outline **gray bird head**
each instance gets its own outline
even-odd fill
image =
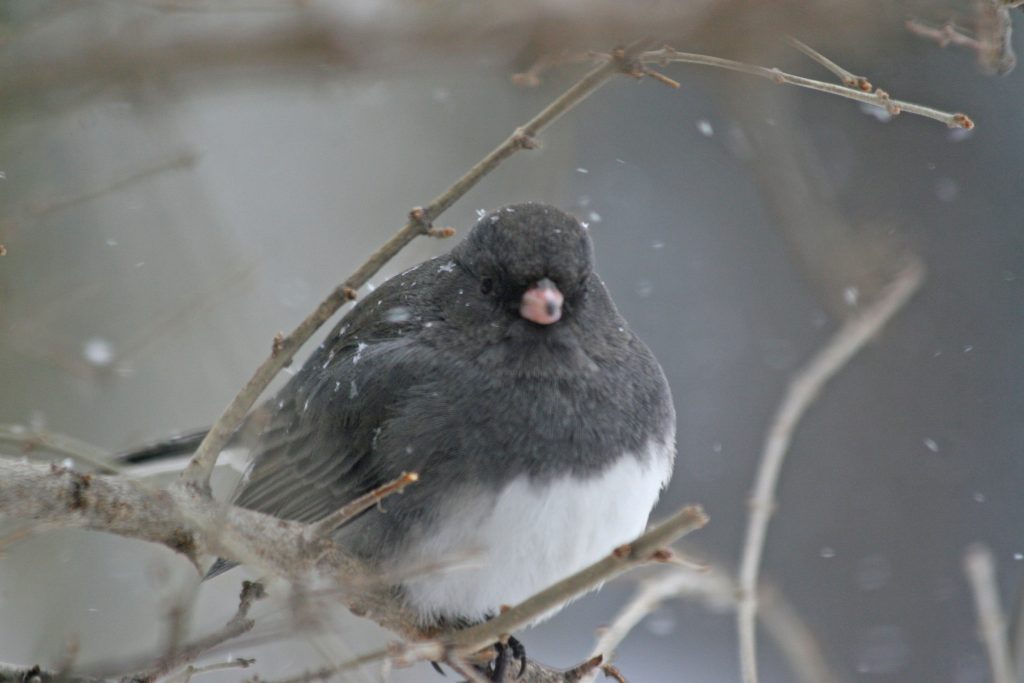
[[[537,325],[548,326],[559,322],[564,313],[580,303],[593,268],[593,250],[588,231],[572,216],[550,206],[532,203],[503,207],[482,217],[467,237],[451,254],[478,282],[481,293],[493,298],[509,312]]]

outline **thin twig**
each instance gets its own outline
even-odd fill
[[[195,676],[216,671],[230,669],[245,669],[251,666],[256,660],[253,658],[245,658],[238,657],[224,661],[200,666],[188,665],[181,672],[169,678],[165,679],[165,683],[190,683],[191,679]]]
[[[787,42],[792,46],[837,76],[843,85],[852,88],[865,92],[871,92],[873,88],[869,80],[864,77],[855,75],[796,38],[787,37]]]
[[[30,216],[37,218],[106,196],[168,171],[188,169],[193,167],[197,163],[198,155],[190,151],[185,151],[173,157],[114,181],[105,186],[76,195],[48,200],[38,200],[31,202],[28,211]]]
[[[403,473],[401,476],[361,496],[319,521],[309,526],[308,533],[312,536],[323,536],[328,535],[347,523],[363,512],[376,505],[385,498],[396,493],[402,493],[407,486],[419,480],[418,473]]]
[[[615,650],[641,621],[669,599],[695,598],[711,611],[718,613],[735,611],[737,604],[736,580],[720,570],[712,568],[702,571],[682,571],[672,568],[641,582],[633,597],[618,613],[607,628],[603,629],[593,650],[594,655],[602,655],[610,663]],[[758,617],[765,630],[775,643],[798,680],[807,683],[840,683],[843,679],[830,668],[813,632],[781,594],[771,586],[761,586],[759,598],[761,605]],[[596,672],[582,678],[581,683],[593,683],[596,679]]]
[[[162,658],[153,666],[141,671],[127,675],[121,679],[132,682],[147,683],[193,661],[211,649],[223,643],[238,637],[251,630],[256,622],[248,616],[253,603],[266,595],[262,584],[244,580],[239,597],[239,605],[234,615],[221,630],[179,648]]]
[[[633,597],[619,612],[608,627],[604,629],[591,652],[591,656],[603,656],[605,660],[610,663],[614,652],[618,647],[639,623],[658,608],[666,600],[680,596],[691,590],[695,583],[704,584],[707,575],[698,575],[691,572],[674,570],[666,572],[655,578],[642,582]],[[727,581],[723,587],[725,596],[731,596],[734,591],[733,585]],[[597,677],[592,673],[584,681],[593,681]],[[708,589],[703,589],[710,595],[712,591]]]
[[[996,579],[994,562],[991,550],[983,544],[972,544],[966,551],[963,560],[964,571],[972,592],[980,637],[984,643],[991,669],[993,683],[1017,683],[1018,681],[1010,655],[1006,624],[1000,604]]]
[[[885,109],[894,114],[902,112],[918,115],[940,121],[950,127],[970,129],[975,125],[968,116],[962,113],[951,113],[913,103],[892,99],[885,93],[879,90],[869,93],[853,88],[789,74],[776,68],[768,68],[727,59],[700,54],[679,52],[669,47],[660,50],[645,52],[638,56],[638,60],[644,63],[666,64],[672,62],[690,63],[726,69],[760,77],[782,84],[787,84],[848,98]]]
[[[289,335],[283,338],[217,420],[182,474],[182,483],[205,491],[218,456],[259,396],[278,372],[289,363],[296,352],[342,305],[355,297],[355,292],[403,248],[417,237],[428,233],[434,220],[506,159],[518,151],[537,147],[535,136],[594,92],[623,68],[632,53],[624,51],[605,61],[584,76],[522,127],[516,130],[447,189],[424,207],[413,209],[407,224],[380,247],[351,275],[328,295]]]
[[[924,266],[915,261],[905,268],[875,303],[868,307],[859,315],[847,321],[826,345],[792,378],[784,398],[776,412],[766,437],[749,506],[750,510],[739,574],[739,604],[737,620],[743,683],[757,683],[755,627],[757,609],[756,592],[768,525],[774,509],[776,487],[783,462],[798,423],[826,383],[840,371],[858,351],[864,347],[907,302],[923,281]]]
[[[113,455],[103,449],[70,436],[45,430],[28,428],[22,425],[6,424],[0,426],[0,443],[9,443],[17,446],[21,452],[26,453],[39,450],[54,454],[70,457],[88,465],[103,473],[125,473],[124,469],[117,466]]]

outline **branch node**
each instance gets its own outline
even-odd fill
[[[964,113],[954,113],[949,124],[951,128],[957,127],[968,130],[973,129],[975,125],[972,119]]]
[[[421,234],[428,234],[432,226],[431,222],[428,219],[427,213],[423,207],[417,206],[410,210],[408,216],[410,223],[418,227]]]
[[[88,474],[79,473],[72,469],[52,463],[50,470],[53,475],[59,477],[68,475],[70,479],[70,487],[68,493],[68,502],[67,507],[69,511],[81,511],[87,507],[86,492],[90,486],[92,477]]]
[[[539,147],[539,143],[536,138],[531,135],[522,128],[517,128],[512,137],[512,141],[517,148],[520,149],[531,150]]]
[[[355,288],[349,286],[345,286],[342,288],[342,292],[343,298],[347,301],[352,301],[357,300],[358,294]]]
[[[628,53],[625,48],[619,47],[611,51],[611,58],[615,63],[618,70],[625,75],[630,76],[638,80],[642,79],[646,71],[641,61],[634,56]]]
[[[901,109],[899,105],[895,103],[887,92],[879,88],[875,90],[875,95],[881,104],[891,116],[895,116],[901,113]]]
[[[277,355],[281,353],[284,349],[285,337],[283,331],[278,331],[274,336],[272,342],[272,355]]]
[[[650,559],[655,562],[671,562],[674,558],[674,554],[672,550],[668,548],[659,548],[653,552]]]
[[[615,548],[612,552],[612,556],[616,558],[621,559],[627,558],[633,553],[633,549],[631,544],[627,543],[619,546]]]
[[[869,80],[860,76],[854,76],[852,77],[844,77],[843,80],[844,85],[848,87],[860,90],[864,92],[872,92],[873,86]]]
[[[605,676],[614,680],[618,683],[628,683],[627,679],[624,676],[615,666],[609,663],[601,666],[601,669]]]
[[[455,235],[457,231],[454,227],[431,227],[427,229],[426,234],[431,237],[442,239],[449,238]]]

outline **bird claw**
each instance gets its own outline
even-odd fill
[[[497,652],[497,656],[494,661],[493,668],[490,674],[491,681],[498,683],[504,681],[510,661],[515,660],[519,662],[519,670],[514,677],[517,679],[521,678],[525,672],[527,664],[527,658],[525,648],[519,640],[510,636],[506,643],[498,642],[493,646]]]

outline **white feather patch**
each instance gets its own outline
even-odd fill
[[[607,555],[617,546],[630,541],[644,531],[650,512],[671,475],[674,451],[672,434],[664,441],[652,441],[642,459],[627,453],[601,475],[584,480],[569,475],[545,484],[532,483],[525,477],[517,478],[496,496],[482,493],[451,507],[446,517],[437,523],[434,534],[411,547],[398,561],[407,570],[411,567],[449,567],[444,570],[404,581],[408,601],[426,623],[441,617],[460,618],[476,621],[498,613],[502,605],[513,605]],[[536,621],[548,618],[565,605],[560,605]]]

